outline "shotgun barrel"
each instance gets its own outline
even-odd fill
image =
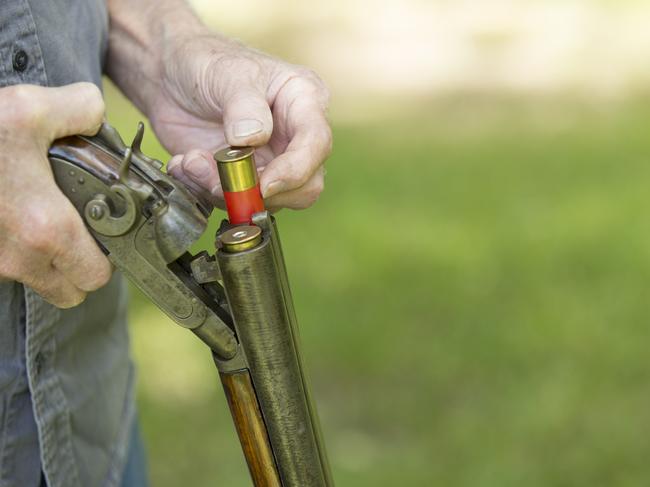
[[[229,246],[237,243],[237,233],[243,240],[245,232],[236,227],[220,235],[221,247],[217,256],[237,335],[248,363],[251,379],[267,429],[270,445],[276,460],[282,486],[303,486],[326,487],[333,485],[317,418],[301,357],[297,325],[276,226],[272,218],[266,212],[253,215],[254,228],[261,229],[261,241],[248,249],[228,250]]]
[[[311,399],[300,351],[297,324],[285,265],[275,221],[264,209],[252,148],[229,147],[216,153],[215,158],[224,192],[229,220],[233,226],[223,225],[217,235],[217,259],[237,335],[249,368],[235,373],[244,377],[248,376],[255,393],[282,486],[302,486],[329,487],[332,482],[315,409]],[[259,456],[246,456],[252,477],[258,472],[269,471],[251,463],[259,462]],[[232,411],[238,396],[233,393],[229,398]],[[242,445],[246,442],[241,435],[242,429],[238,428]],[[236,424],[239,419],[232,413]],[[247,393],[242,402],[249,398]]]

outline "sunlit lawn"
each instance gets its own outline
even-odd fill
[[[593,107],[566,99],[529,101],[479,97],[438,102],[362,126],[335,125],[335,150],[328,167],[326,193],[312,210],[278,215],[307,359],[338,486],[548,487],[553,486],[641,486],[650,482],[650,340],[650,221],[648,217],[650,177],[650,101],[642,99],[611,108]],[[140,370],[139,404],[154,486],[246,486],[250,483],[213,365],[205,347],[136,294],[131,311],[134,354]],[[109,117],[128,139],[135,130],[135,120],[109,90]],[[165,157],[149,136],[145,148],[156,156]]]

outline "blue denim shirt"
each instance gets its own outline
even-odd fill
[[[16,282],[0,282],[0,487],[38,487],[43,472],[50,487],[74,487],[115,486],[120,484],[134,412],[133,389],[133,367],[129,357],[128,336],[126,328],[126,295],[121,277],[117,274],[106,287],[90,295],[82,305],[68,310],[60,310],[45,302],[32,290]],[[91,81],[100,84],[107,39],[107,14],[104,0],[0,0],[0,87],[22,83],[55,86],[80,81]]]

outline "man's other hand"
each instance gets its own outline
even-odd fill
[[[74,134],[94,135],[100,127],[104,113],[104,102],[97,87],[89,83],[79,83],[57,88],[48,88],[30,85],[17,85],[0,89],[0,279],[16,280],[32,288],[46,300],[61,308],[73,307],[82,302],[88,292],[98,289],[109,281],[111,274],[111,266],[88,232],[74,207],[56,186],[47,156],[48,148],[55,139]]]
[[[153,127],[161,141],[174,156],[167,167],[170,173],[211,198],[214,203],[223,207],[223,195],[212,152],[227,145],[257,147],[256,160],[260,173],[261,189],[268,208],[274,210],[285,207],[297,209],[306,208],[316,201],[324,186],[324,162],[331,150],[332,137],[326,114],[329,96],[327,88],[315,73],[303,67],[289,64],[219,36],[207,34],[176,39],[174,46],[165,50],[160,85],[147,110]]]

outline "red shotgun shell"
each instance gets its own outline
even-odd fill
[[[254,159],[254,149],[250,147],[230,147],[219,151],[214,155],[217,165],[225,200],[229,220],[231,224],[251,224],[252,215],[265,209],[260,189],[256,166]]]

